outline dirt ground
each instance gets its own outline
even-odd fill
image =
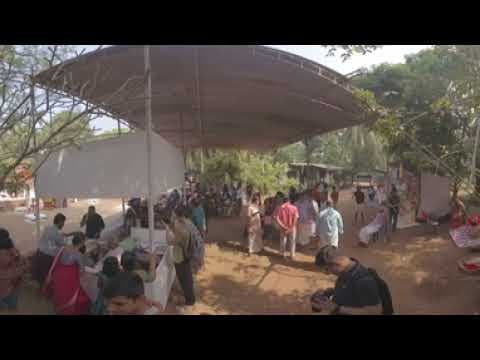
[[[242,222],[239,218],[211,219],[209,239],[216,243],[206,246],[206,266],[196,279],[198,303],[193,312],[197,314],[310,314],[309,296],[316,290],[332,286],[336,277],[320,272],[313,264],[313,252],[305,253],[300,251],[295,262],[285,262],[278,254],[278,242],[267,243],[265,255],[247,257],[242,246]],[[340,198],[339,209],[344,218],[346,234],[340,239],[340,247],[344,253],[357,259],[366,265],[375,268],[390,286],[397,314],[447,314],[472,315],[480,311],[480,279],[462,273],[457,269],[456,260],[469,253],[454,246],[448,236],[446,228],[442,228],[437,236],[420,226],[398,231],[389,243],[379,242],[367,249],[356,247],[356,237],[361,226],[353,226],[353,205],[350,191],[342,191]],[[34,225],[24,223],[22,215],[1,213],[0,226],[8,228],[21,251],[29,251],[35,248],[33,240]],[[38,291],[27,281],[21,290],[18,314],[52,314],[50,306],[37,295]],[[78,223],[88,204],[83,201],[61,210],[67,217],[66,231],[78,229]],[[95,205],[108,222],[116,219],[121,208],[119,200],[104,200]],[[167,308],[167,313],[174,313],[174,307],[170,304]],[[50,224],[55,212],[47,212]]]

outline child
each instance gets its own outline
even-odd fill
[[[92,315],[107,315],[107,309],[103,292],[111,280],[113,278],[120,272],[120,268],[118,260],[116,257],[109,257],[105,259],[103,265],[102,272],[98,274],[98,285],[99,292],[96,300],[92,307]]]

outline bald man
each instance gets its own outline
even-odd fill
[[[336,315],[382,315],[382,303],[377,283],[375,279],[366,267],[360,264],[357,260],[341,255],[337,255],[327,261],[328,267],[330,272],[338,276],[334,289],[329,289],[322,292],[318,292],[312,296],[312,310],[317,313]]]

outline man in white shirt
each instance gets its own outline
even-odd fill
[[[34,277],[42,286],[50,268],[54,258],[61,247],[65,246],[65,237],[71,234],[63,234],[61,231],[65,225],[66,218],[63,214],[59,213],[54,218],[53,225],[47,227],[44,231],[40,239],[34,266]]]

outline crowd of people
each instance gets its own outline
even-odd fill
[[[244,233],[247,240],[248,255],[259,253],[263,250],[263,240],[278,240],[280,254],[285,258],[295,259],[295,254],[297,247],[307,248],[312,242],[319,249],[325,246],[339,247],[339,235],[343,234],[343,220],[341,214],[336,209],[339,197],[338,192],[334,186],[330,193],[326,184],[318,184],[315,188],[299,192],[294,187],[290,188],[287,196],[281,192],[272,197],[267,197],[262,204],[260,193],[251,191],[252,196],[245,199],[247,208]]]
[[[305,248],[311,246],[319,254],[330,254],[322,257],[324,265],[340,276],[335,289],[312,297],[312,306],[315,312],[346,314],[364,313],[369,314],[379,313],[380,296],[371,283],[378,280],[354,259],[339,255],[340,237],[344,231],[342,215],[338,209],[339,193],[334,186],[330,188],[325,184],[317,184],[314,188],[299,192],[292,187],[286,196],[282,191],[263,200],[261,193],[248,184],[244,188],[241,183],[235,186],[205,187],[196,182],[192,182],[181,191],[174,190],[167,196],[163,196],[155,206],[155,225],[161,225],[167,232],[167,243],[172,246],[177,285],[183,296],[182,305],[188,307],[196,304],[195,289],[195,276],[204,264],[204,243],[208,237],[208,219],[214,216],[240,215],[245,221],[244,234],[246,252],[251,255],[263,252],[265,241],[278,241],[279,253],[287,260],[295,260],[296,247]],[[164,310],[161,305],[145,297],[145,284],[155,281],[156,269],[160,260],[157,255],[150,254],[147,261],[141,261],[135,251],[124,251],[120,259],[111,256],[104,259],[101,271],[96,274],[98,292],[94,300],[82,287],[82,275],[87,267],[94,267],[96,259],[87,253],[86,240],[99,240],[105,227],[102,216],[91,206],[81,220],[80,227],[85,228],[84,232],[63,233],[66,217],[60,213],[54,217],[53,224],[45,228],[31,267],[32,276],[40,285],[44,296],[50,298],[57,314],[69,315],[140,314],[159,314]],[[29,267],[16,250],[7,230],[0,229],[0,308],[14,309],[17,305],[17,289],[22,277]],[[124,222],[124,234],[129,235],[132,226],[148,227],[147,204],[145,200],[131,198]],[[356,211],[363,215],[364,203],[372,205],[378,195],[369,189],[366,197],[359,187],[353,195],[357,204]],[[360,239],[367,239],[371,234],[372,228],[360,231]],[[390,199],[396,200],[393,190]]]

